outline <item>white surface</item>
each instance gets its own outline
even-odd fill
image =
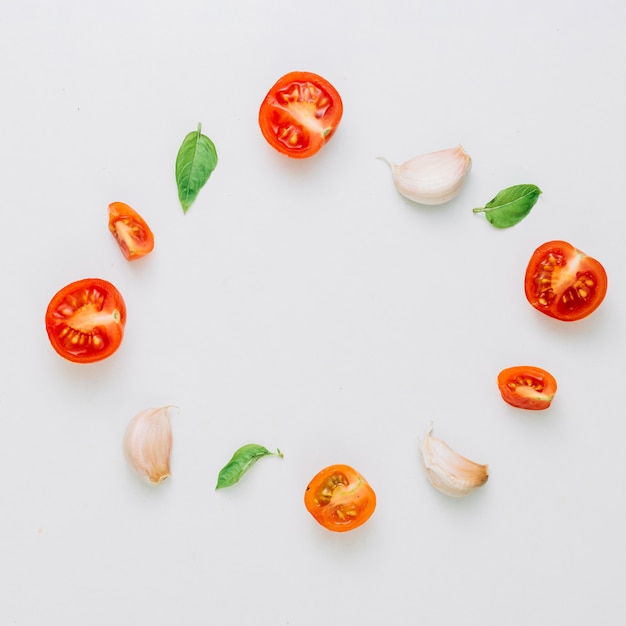
[[[0,119],[2,344],[0,398],[0,454],[4,469],[0,514],[1,623],[20,626],[189,625],[456,624],[483,625],[625,624],[624,445],[624,258],[625,8],[624,2],[399,1],[266,2],[5,0],[0,25],[2,112]],[[294,163],[269,148],[257,127],[258,104],[277,77],[293,69],[313,70],[330,80],[344,97],[344,118],[334,138],[315,158]],[[51,350],[42,321],[47,302],[61,285],[91,275],[116,283],[129,307],[124,344],[111,359],[86,367],[63,361]],[[522,280],[527,261],[539,243],[564,238],[604,263],[610,279],[609,295],[593,317],[563,325],[535,312],[524,299]],[[301,502],[307,482],[320,468],[335,462],[354,465],[378,492],[378,510],[365,526],[347,535],[327,532],[310,517]],[[462,143],[472,157],[473,171],[460,197],[442,208],[419,208],[396,194],[381,155],[397,161]],[[175,403],[173,478],[154,490],[139,482],[124,462],[121,445],[126,424],[140,409]],[[433,420],[436,434],[471,459],[490,464],[491,479],[483,489],[462,501],[447,499],[426,483],[416,444]],[[186,217],[177,202],[173,168],[180,141],[199,122],[218,147],[219,165]],[[553,407],[539,414],[517,411],[502,402],[494,382],[499,369],[527,362],[552,370],[560,386]],[[107,228],[107,204],[126,201],[144,216],[157,235],[154,254],[132,265],[125,262]],[[498,231],[471,211],[511,184],[535,182],[544,192],[529,218],[510,230]],[[237,447],[250,441],[282,449],[285,459],[262,459],[237,487],[215,493],[216,474]]]

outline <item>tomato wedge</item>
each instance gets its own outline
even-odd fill
[[[585,318],[597,309],[605,297],[607,290],[607,274],[602,264],[565,241],[549,241],[535,250],[527,266],[525,277],[525,295],[531,305],[536,309],[549,316],[562,321],[575,321]]]
[[[53,348],[61,356],[70,361],[80,363],[88,363],[102,360],[114,353],[121,344],[126,320],[126,306],[121,294],[110,282],[95,278],[87,278],[72,283],[64,287],[54,295],[48,306],[45,317],[46,330]]]
[[[109,205],[109,230],[114,236],[125,258],[130,261],[143,257],[152,251],[154,247],[154,235],[145,220],[130,206],[122,202],[114,202]]]
[[[284,75],[272,86],[262,103],[259,112],[259,124],[263,135],[270,145],[283,154],[295,158],[305,158],[317,153],[335,132],[343,114],[343,104],[338,92],[326,79],[314,73],[296,71]]]
[[[549,408],[557,389],[556,379],[548,372],[541,368],[533,366],[516,366],[502,370],[499,374],[497,380],[498,387],[504,401],[515,407],[530,410],[542,410]]]
[[[331,531],[342,532],[351,530],[365,523],[372,515],[376,506],[376,497],[374,491],[365,479],[351,467],[339,464],[330,466],[320,471],[311,481],[305,491],[304,502],[308,511],[322,526]]]

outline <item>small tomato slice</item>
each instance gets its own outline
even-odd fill
[[[549,316],[562,321],[575,321],[587,317],[599,307],[607,292],[607,274],[602,264],[565,241],[549,241],[535,250],[527,266],[525,277],[525,295],[531,305],[536,309]]]
[[[121,294],[110,282],[95,278],[88,278],[71,283],[64,287],[54,295],[48,306],[45,317],[46,330],[52,346],[59,355],[72,362],[85,363],[99,361],[113,354],[121,344],[126,320],[126,306]]]
[[[374,491],[368,483],[358,472],[346,465],[332,465],[319,472],[311,481],[305,491],[304,502],[308,511],[322,526],[331,531],[342,532],[351,530],[365,523],[374,512],[376,504],[376,497]]]
[[[145,220],[130,206],[122,202],[114,202],[109,205],[109,230],[114,236],[125,258],[130,261],[143,257],[152,251],[154,246],[154,235]]]
[[[504,401],[515,407],[530,410],[543,410],[549,407],[557,389],[556,379],[547,371],[535,366],[516,366],[502,370],[499,374],[497,380],[498,387]]]
[[[263,135],[270,145],[283,154],[295,158],[307,158],[318,152],[321,148],[333,135],[342,117],[343,111],[343,104],[338,92],[327,80],[315,73],[297,71],[286,74],[276,82],[267,94],[261,105],[259,113],[259,124]]]

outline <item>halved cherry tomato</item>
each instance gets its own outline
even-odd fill
[[[143,257],[152,251],[154,246],[154,237],[152,232],[145,220],[130,206],[122,202],[114,202],[109,205],[109,229],[116,239],[121,250],[127,260],[131,261]]]
[[[542,410],[549,407],[557,389],[556,379],[547,371],[535,366],[516,366],[502,370],[499,374],[497,380],[498,387],[504,401],[515,407],[530,410]]]
[[[528,300],[533,307],[551,317],[564,321],[576,321],[588,316],[599,307],[607,292],[607,275],[603,266],[595,259],[588,256],[567,242],[561,241],[550,241],[540,246],[533,254],[528,264],[525,276],[525,293]]]
[[[368,483],[358,472],[346,465],[332,465],[322,470],[311,480],[305,492],[304,501],[306,508],[317,521],[328,530],[340,532],[351,530],[365,523],[374,512],[376,504],[376,497],[374,491]]]
[[[270,145],[283,154],[296,158],[306,158],[318,152],[321,148],[333,135],[342,117],[343,105],[338,92],[327,80],[315,73],[295,71],[281,77],[269,91],[261,105],[259,113],[259,125],[264,136]]]
[[[121,344],[126,320],[126,306],[121,294],[110,282],[95,278],[87,278],[67,285],[54,295],[48,306],[45,317],[46,330],[52,346],[59,355],[72,362],[85,363],[99,361],[113,354]]]

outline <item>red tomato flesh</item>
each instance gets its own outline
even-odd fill
[[[376,496],[372,488],[364,478],[352,468],[346,465],[332,465],[320,471],[311,481],[307,487],[304,498],[305,505],[310,514],[326,529],[337,532],[343,532],[351,530],[365,523],[372,515],[376,506]]]
[[[542,410],[549,407],[557,390],[557,384],[555,378],[546,370],[533,366],[516,366],[502,370],[499,374],[497,381],[503,400],[514,407],[531,410]]]
[[[342,117],[343,104],[338,92],[326,79],[314,73],[297,71],[287,74],[278,80],[269,91],[262,103],[259,112],[259,125],[264,136],[270,145],[283,154],[295,158],[305,158],[317,153],[326,142],[332,137]]]
[[[130,206],[122,202],[114,202],[109,205],[109,229],[115,238],[125,258],[130,261],[143,257],[152,251],[154,247],[154,235],[145,220]]]
[[[525,295],[531,305],[546,315],[562,321],[575,321],[585,318],[597,309],[605,297],[608,283],[606,271],[597,260],[587,255],[565,241],[550,241],[537,248],[529,261],[525,276]]]
[[[95,362],[106,358],[115,352],[121,344],[126,320],[126,306],[121,294],[112,284],[105,280],[94,278],[88,278],[71,283],[64,287],[53,297],[48,306],[45,317],[46,330],[52,346],[59,355],[72,362],[83,363]]]

